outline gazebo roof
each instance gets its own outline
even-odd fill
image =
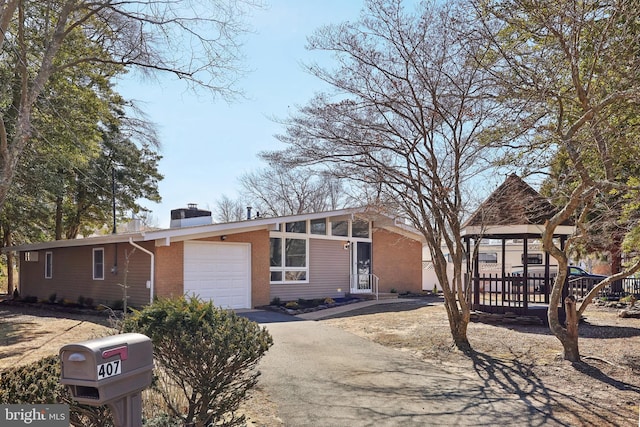
[[[545,198],[515,174],[511,174],[480,206],[465,223],[463,227],[468,229],[481,227],[491,229],[494,234],[498,225],[507,228],[511,226],[541,226],[557,212],[556,208]],[[562,225],[571,225],[569,222]]]

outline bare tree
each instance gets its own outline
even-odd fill
[[[248,6],[256,5],[260,0],[213,0],[202,2],[187,0],[114,1],[108,0],[36,0],[3,0],[0,4],[0,38],[4,75],[14,75],[0,93],[2,100],[0,127],[0,209],[3,205],[15,173],[20,155],[29,143],[32,133],[31,120],[35,105],[49,79],[57,73],[83,67],[87,63],[111,64],[115,67],[135,67],[146,72],[164,71],[172,73],[195,87],[205,87],[214,94],[229,97],[236,93],[233,84],[241,70],[239,66],[239,35],[245,31],[243,19]],[[83,38],[86,42],[82,48],[67,49],[69,44],[76,43]]]
[[[268,158],[283,165],[322,165],[336,176],[364,183],[377,193],[378,207],[407,217],[422,232],[430,251],[436,273],[442,289],[454,344],[459,349],[468,350],[467,326],[470,318],[470,293],[461,268],[466,255],[461,236],[465,207],[465,190],[475,176],[486,168],[491,148],[478,139],[478,135],[497,118],[495,105],[484,90],[484,72],[469,56],[486,52],[485,47],[465,37],[470,28],[465,26],[464,12],[453,5],[435,1],[422,3],[414,11],[406,12],[400,0],[371,0],[366,2],[359,21],[323,27],[308,39],[309,48],[334,54],[338,65],[336,69],[326,69],[314,64],[308,66],[309,72],[329,84],[334,92],[319,94],[285,122],[287,132],[278,138],[289,146],[285,151],[266,154]],[[447,274],[447,253],[451,256],[454,266],[453,277]]]
[[[505,147],[516,148],[515,158],[531,159],[525,154],[553,156],[564,164],[549,184],[559,206],[557,213],[547,222],[542,238],[544,248],[557,260],[559,272],[551,293],[548,317],[551,330],[563,345],[565,359],[579,361],[578,320],[590,302],[603,287],[640,269],[640,257],[632,257],[622,270],[595,286],[578,307],[575,298],[571,297],[565,301],[567,316],[566,327],[559,322],[557,307],[561,304],[562,291],[566,278],[568,260],[572,250],[586,242],[595,220],[604,218],[603,212],[615,212],[609,218],[624,224],[622,241],[635,238],[636,249],[639,224],[637,215],[628,215],[629,211],[639,209],[630,202],[637,196],[638,177],[624,165],[640,154],[638,142],[638,101],[640,97],[640,57],[636,54],[640,48],[640,10],[636,1],[614,0],[609,2],[564,0],[560,1],[506,0],[502,1],[474,1],[478,13],[473,16],[484,24],[482,36],[491,43],[493,53],[480,59],[491,69],[496,92],[505,105],[505,114],[512,118],[512,126],[495,129],[493,136],[505,140]],[[569,220],[575,221],[577,230],[563,247],[553,237],[558,226]],[[616,207],[610,204],[613,199],[624,204]]]
[[[242,201],[238,199],[234,200],[225,195],[222,195],[221,199],[216,202],[214,210],[214,217],[217,222],[231,222],[240,221],[246,219],[246,204],[242,203]]]
[[[263,216],[274,216],[291,215],[304,213],[329,211],[345,207],[345,197],[340,181],[329,174],[316,172],[312,169],[281,167],[277,166],[245,174],[240,179],[244,199],[250,200],[253,207]]]

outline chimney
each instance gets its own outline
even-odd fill
[[[200,209],[197,208],[197,204],[193,203],[189,203],[186,209],[183,208],[171,210],[171,218],[170,227],[173,228],[202,225],[208,225],[213,223],[212,218],[211,211]]]
[[[251,216],[252,208],[253,207],[249,206],[247,208],[247,218],[245,219],[250,220],[251,218]]]

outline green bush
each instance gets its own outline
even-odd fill
[[[57,294],[55,293],[53,293],[49,295],[48,299],[49,303],[54,304],[56,302]]]
[[[239,416],[235,413],[241,402],[246,398],[248,391],[256,385],[259,374],[255,369],[259,360],[273,343],[272,338],[265,328],[260,328],[258,324],[231,312],[214,307],[211,302],[203,302],[195,298],[159,299],[140,311],[136,310],[123,321],[124,332],[138,332],[150,337],[154,346],[154,358],[160,372],[166,374],[159,377],[158,391],[163,395],[171,417],[180,417],[185,424],[225,426],[244,425],[244,416]]]
[[[33,363],[20,367],[5,370],[0,377],[0,404],[46,404],[57,403],[70,405],[70,422],[73,426],[82,427],[113,427],[110,410],[106,406],[94,407],[79,404],[73,400],[67,387],[60,384],[60,365],[58,356],[50,356]]]

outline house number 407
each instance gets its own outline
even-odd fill
[[[121,374],[121,360],[115,360],[113,361],[98,365],[97,370],[98,376],[98,380],[114,376]]]

